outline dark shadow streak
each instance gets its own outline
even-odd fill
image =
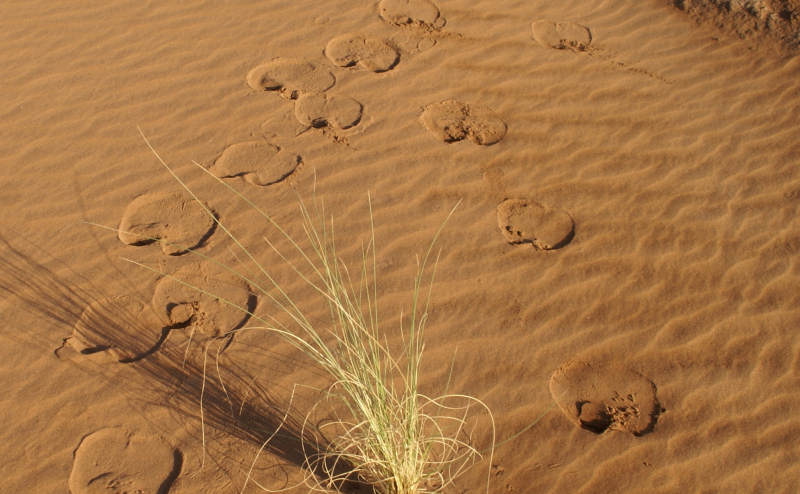
[[[278,430],[265,449],[290,464],[303,468],[308,468],[307,458],[315,459],[331,446],[322,434],[304,422],[302,415],[286,413],[287,403],[281,403],[267,390],[255,382],[254,376],[227,358],[220,368],[225,382],[220,382],[216,371],[212,372],[194,359],[185,359],[185,353],[175,345],[163,345],[173,327],[164,327],[156,345],[151,344],[134,358],[127,359],[127,365],[143,378],[137,385],[147,394],[134,396],[141,402],[167,407],[185,418],[199,420],[202,393],[202,410],[205,427],[214,429],[258,448]],[[26,311],[55,324],[66,333],[71,331],[89,306],[110,297],[67,266],[69,272],[91,289],[84,289],[28,256],[0,234],[0,293],[24,306]],[[144,328],[136,314],[111,306],[98,311],[98,316],[81,322],[108,342],[108,346],[89,349],[85,353],[94,353],[108,348],[135,349],[142,347],[141,334],[153,334],[153,328]],[[345,490],[372,491],[353,478],[342,483],[339,488]],[[339,460],[334,471],[343,473],[353,469]],[[225,347],[231,342],[229,338],[216,341]],[[320,465],[315,473],[320,476],[323,469]],[[171,478],[170,482],[180,474],[179,470]]]

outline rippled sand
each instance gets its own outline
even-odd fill
[[[210,210],[258,256],[312,318],[322,321],[328,308],[263,241],[265,234],[295,263],[301,261],[255,211],[190,163],[194,160],[264,209],[293,235],[302,236],[295,191],[310,201],[314,191],[334,220],[339,253],[355,268],[369,236],[368,192],[373,203],[382,316],[390,342],[397,343],[400,311],[408,305],[417,259],[451,208],[461,202],[442,234],[422,375],[425,390],[442,390],[453,367],[449,391],[477,396],[493,409],[499,443],[537,422],[460,477],[452,492],[482,492],[488,471],[493,493],[580,493],[795,492],[800,471],[800,193],[800,61],[790,42],[797,2],[758,2],[756,13],[718,15],[714,2],[619,0],[508,0],[133,2],[4,1],[0,6],[0,204],[5,212],[0,218],[0,377],[3,381],[0,482],[2,492],[100,492],[239,493],[259,447],[281,421],[295,384],[325,387],[326,377],[285,342],[259,332],[227,333],[249,324],[218,300],[176,287],[124,258],[191,277],[267,317],[275,307],[202,259],[182,252],[195,246],[204,257],[247,269],[244,256],[155,159],[136,126]],[[258,458],[254,478],[272,489],[302,480],[302,418],[319,396],[307,390],[296,394],[284,434]],[[474,444],[482,450],[491,444],[487,418],[476,412]],[[176,243],[169,249],[148,241],[152,236]],[[85,222],[130,230],[120,235]]]

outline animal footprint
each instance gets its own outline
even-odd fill
[[[215,222],[206,210],[197,202],[178,193],[152,193],[140,196],[133,200],[124,211],[119,228],[118,237],[123,243],[130,245],[142,245],[158,241],[164,253],[170,255],[179,255],[202,245],[213,234]]]
[[[399,26],[411,26],[428,30],[437,30],[444,26],[445,20],[440,14],[438,7],[431,0],[381,0],[378,6],[380,17],[385,21],[391,24]]]
[[[572,22],[555,22],[547,20],[536,20],[531,25],[533,39],[543,46],[558,49],[569,49],[577,51],[585,51],[589,46],[592,40],[592,36],[590,30],[585,26]]]
[[[334,85],[335,77],[326,69],[308,61],[296,59],[282,59],[278,58],[250,70],[247,79],[248,83],[254,90],[279,91],[282,96],[288,99],[297,99],[301,94],[325,91]]]
[[[497,143],[505,136],[507,128],[505,122],[491,110],[482,106],[469,105],[456,100],[450,99],[424,107],[420,120],[429,131],[445,142],[459,141],[468,138],[476,144],[489,145]]]
[[[151,304],[158,314],[163,314],[174,325],[185,325],[194,339],[207,340],[226,336],[243,325],[255,308],[256,300],[249,287],[244,281],[234,276],[214,270],[208,265],[187,265],[172,276],[162,278],[156,286]]]
[[[95,432],[83,438],[74,453],[73,467],[68,481],[69,493],[76,494],[166,494],[181,469],[182,459],[179,451],[155,436],[125,430],[121,428],[106,428]]]
[[[549,250],[561,248],[570,242],[574,235],[574,223],[570,215],[564,211],[547,207],[536,202],[522,199],[508,199],[497,206],[497,214],[498,224],[504,237],[509,243],[516,244],[528,243],[541,250]]]
[[[573,422],[580,427],[598,434],[610,430],[627,431],[637,436],[650,432],[653,428],[662,409],[657,398],[655,385],[649,380],[635,371],[616,365],[577,361],[572,361],[562,366],[552,374],[549,384],[551,395],[563,413]]]
[[[362,115],[362,107],[361,103],[351,98],[343,96],[330,96],[320,93],[302,95],[295,103],[295,115],[298,121],[304,125],[316,128],[347,129],[356,125],[360,122]]]
[[[84,354],[106,351],[113,355],[121,362],[132,362],[145,356],[157,348],[167,334],[166,321],[158,319],[148,306],[128,296],[121,296],[96,301],[86,307],[73,328],[72,336],[67,340],[74,349]]]
[[[616,55],[591,45],[593,38],[592,34],[588,27],[572,22],[555,22],[547,20],[538,20],[531,23],[531,33],[534,40],[542,46],[557,49],[566,49],[576,52],[583,52],[592,57],[605,61],[615,70],[620,70],[646,76],[660,81],[669,84],[674,82],[661,75],[640,67],[618,60]]]
[[[337,66],[346,67],[357,65],[365,69],[375,72],[383,72],[391,69],[397,64],[399,57],[397,50],[382,40],[374,38],[367,38],[354,34],[346,34],[334,38],[328,43],[324,51],[328,59]]]
[[[227,178],[241,176],[250,183],[259,186],[267,186],[283,181],[297,170],[302,163],[302,158],[298,155],[286,151],[275,145],[262,141],[249,141],[228,146],[210,168],[211,173],[220,178]]]

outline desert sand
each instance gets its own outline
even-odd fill
[[[216,269],[205,258],[252,270],[237,247],[160,164],[144,142],[137,126],[198,197],[274,274],[313,318],[323,320],[327,309],[287,265],[300,261],[262,218],[194,164],[193,160],[250,199],[296,237],[302,237],[296,197],[321,199],[334,221],[339,254],[354,267],[369,236],[369,200],[374,214],[382,321],[389,341],[397,342],[401,310],[407,309],[416,262],[451,208],[461,201],[442,233],[421,377],[424,389],[441,389],[453,370],[448,390],[475,396],[492,408],[498,436],[494,456],[485,455],[447,492],[484,493],[488,473],[491,493],[796,493],[800,487],[800,62],[798,54],[798,1],[452,0],[80,1],[6,0],[0,3],[0,298],[0,413],[0,491],[7,493],[239,493],[249,472],[264,487],[304,493],[302,418],[316,406],[328,379],[308,359],[274,334],[248,330],[248,316],[157,273],[175,273],[264,315],[275,315],[275,308],[244,282]],[[488,417],[476,410],[471,419],[476,449],[492,447]],[[281,435],[252,460],[289,410]],[[263,241],[265,235],[288,255],[281,261]],[[264,492],[252,481],[244,492]]]

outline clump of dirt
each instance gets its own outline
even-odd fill
[[[686,12],[700,24],[711,24],[742,39],[760,44],[765,43],[773,45],[783,51],[796,52],[800,47],[800,0],[668,0],[677,8]]]

